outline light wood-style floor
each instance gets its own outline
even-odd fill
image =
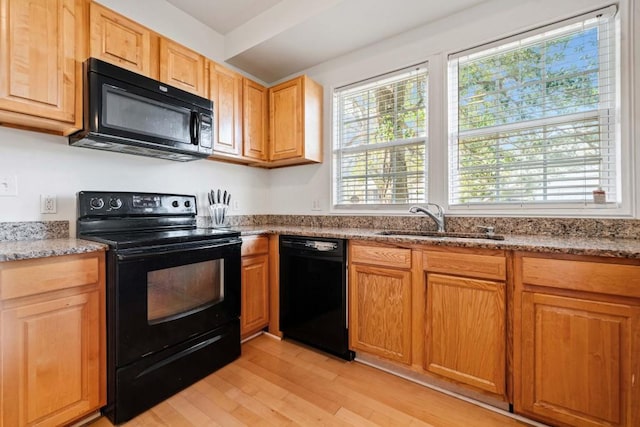
[[[244,344],[241,357],[237,360],[125,424],[132,427],[161,426],[179,427],[184,426],[369,426],[462,426],[468,427],[525,426],[523,423],[356,362],[345,362],[286,341],[282,341],[263,335]],[[107,419],[101,418],[90,427],[107,427],[112,425]]]

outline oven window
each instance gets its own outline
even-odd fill
[[[224,300],[224,259],[219,259],[179,266],[165,269],[150,271],[147,275],[147,302],[148,306],[147,317],[149,324],[153,324],[176,319],[208,307]]]

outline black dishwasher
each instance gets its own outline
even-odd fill
[[[346,258],[346,240],[282,235],[280,239],[280,328],[285,338],[290,338],[348,360],[352,360],[354,355],[348,348],[347,303]]]

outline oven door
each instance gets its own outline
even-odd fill
[[[148,355],[213,329],[239,317],[240,311],[240,239],[235,238],[224,240],[121,250],[116,253],[115,279],[110,290],[114,293],[108,297],[112,302],[110,327],[115,348],[116,366],[123,366],[142,356]]]

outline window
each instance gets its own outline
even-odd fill
[[[426,198],[427,172],[427,91],[428,77],[426,63],[338,89],[334,93],[334,162],[333,166],[334,190],[334,206],[346,206],[401,205],[424,202]]]
[[[607,204],[615,206],[619,197],[618,176],[619,148],[616,118],[616,35],[614,18],[614,7],[488,45],[449,56],[450,94],[449,205],[492,205],[502,204],[575,206],[594,203],[594,190],[605,190]]]

